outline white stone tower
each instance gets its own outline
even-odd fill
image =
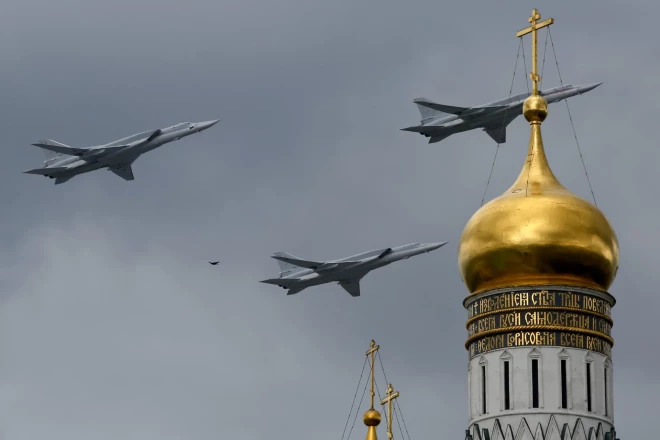
[[[523,105],[523,113],[531,127],[528,154],[520,175],[510,189],[478,210],[468,222],[461,237],[458,259],[463,280],[471,294],[463,301],[468,313],[467,328],[469,415],[467,440],[616,440],[612,386],[613,368],[611,350],[613,343],[611,310],[616,300],[607,290],[615,279],[619,258],[618,240],[610,223],[597,207],[569,192],[555,177],[548,164],[541,134],[541,124],[548,114],[547,103],[538,91],[536,30],[554,23],[552,19],[539,23],[540,16],[535,9],[530,20],[531,26],[519,32],[517,37],[532,33],[532,70],[533,92]]]

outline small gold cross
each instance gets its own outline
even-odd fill
[[[536,21],[541,19],[541,15],[538,13],[537,9],[533,9],[531,17],[528,18],[528,22],[532,24],[530,27],[518,31],[516,35],[519,38],[529,33],[532,33],[532,73],[529,75],[533,82],[533,95],[538,95],[538,83],[541,79],[537,72],[537,30],[548,26],[554,23],[554,19],[552,18],[539,23]]]
[[[371,396],[371,409],[374,409],[375,387],[375,378],[374,374],[375,358],[375,353],[379,350],[380,346],[376,345],[375,340],[372,340],[370,344],[370,349],[366,353],[366,355],[371,357],[370,361],[371,388],[370,392]]]
[[[387,435],[389,440],[393,440],[392,426],[393,410],[392,408],[393,400],[399,397],[399,392],[394,392],[392,384],[389,384],[387,390],[387,397],[380,401],[382,405],[388,404],[388,414],[387,418],[388,426]]]

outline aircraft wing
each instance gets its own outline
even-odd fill
[[[79,148],[71,147],[56,141],[48,139],[45,139],[31,145],[51,151],[72,156],[82,156],[91,152],[97,153],[101,151],[110,151],[126,147],[126,145],[108,146],[101,148],[93,147],[95,148]]]
[[[131,163],[121,163],[113,165],[107,168],[116,175],[127,181],[131,181],[134,180],[134,177],[131,165],[132,165],[132,161]]]
[[[89,151],[89,149],[83,148],[77,148],[71,147],[61,143],[48,139],[44,139],[46,140],[41,140],[31,145],[51,151],[68,155],[75,156],[79,156]]]
[[[443,113],[452,114],[459,116],[467,116],[482,113],[486,113],[498,110],[504,109],[508,106],[494,106],[472,107],[463,107],[440,104],[424,98],[419,98],[414,100],[414,103]]]
[[[299,267],[315,270],[320,270],[339,269],[343,267],[352,265],[356,263],[356,261],[333,262],[323,262],[311,261],[297,258],[284,253],[277,253],[271,257],[273,258]]]
[[[512,111],[510,115],[506,115],[506,119],[504,119],[498,123],[483,127],[484,130],[496,143],[501,144],[506,143],[507,126],[521,113]]]
[[[501,144],[506,143],[506,126],[499,126],[501,127],[496,127],[488,129],[486,127],[484,130],[497,144]]]
[[[340,281],[339,284],[342,288],[348,292],[351,296],[355,297],[359,297],[361,293],[360,288],[360,283],[361,277],[356,279],[352,279]]]

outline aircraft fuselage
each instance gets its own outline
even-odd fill
[[[402,130],[414,132],[430,138],[430,143],[437,142],[451,135],[479,128],[483,129],[499,143],[504,143],[506,139],[506,126],[522,114],[522,107],[529,94],[524,93],[473,107],[456,107],[446,106],[421,98],[415,100],[423,116],[420,125],[406,128]],[[545,98],[548,104],[559,102],[567,98],[590,91],[601,83],[575,86],[569,84],[540,91],[539,94]],[[448,107],[449,110],[440,110]]]
[[[395,262],[437,249],[445,243],[419,244],[415,243],[393,248],[379,249],[324,263],[318,269],[303,269],[289,274],[280,279],[285,280],[295,280],[295,288],[301,289],[330,282],[361,278],[373,270],[383,267]],[[354,260],[352,265],[344,265],[339,269],[337,263],[341,263]]]
[[[498,106],[507,106],[503,108],[470,118],[462,119],[460,115],[449,115],[430,120],[423,125],[430,127],[436,126],[444,128],[456,127],[458,132],[463,132],[502,121],[506,114],[517,115],[522,114],[522,107],[529,94],[519,94],[508,98],[490,102],[474,108],[475,109]],[[576,87],[569,85],[543,91],[540,94],[545,98],[548,103],[560,102],[564,99],[583,93],[580,87]]]
[[[217,121],[209,121],[196,123],[180,123],[173,126],[158,130],[145,131],[107,144],[86,148],[82,154],[76,155],[63,155],[47,161],[45,167],[39,170],[40,174],[52,178],[70,178],[74,176],[114,165],[126,163],[130,164],[142,155],[160,147],[165,144],[176,141],[182,138],[202,131],[214,125]],[[49,173],[48,169],[53,169]]]

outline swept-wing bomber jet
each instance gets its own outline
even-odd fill
[[[522,114],[522,106],[529,93],[525,93],[473,107],[459,107],[437,103],[425,98],[419,98],[412,101],[417,105],[422,117],[421,125],[403,128],[403,131],[415,132],[429,138],[429,144],[438,142],[454,134],[480,128],[488,134],[498,144],[506,143],[506,127],[515,119]],[[558,102],[570,97],[590,91],[603,83],[590,84],[574,86],[569,84],[540,91],[539,94],[545,98],[548,103]]]
[[[163,145],[193,134],[198,133],[215,125],[219,120],[192,123],[186,122],[165,128],[138,133],[128,137],[102,145],[79,148],[73,147],[48,139],[39,141],[33,145],[57,153],[56,157],[46,160],[43,167],[25,171],[25,173],[40,175],[54,179],[56,185],[63,183],[78,175],[102,168],[106,168],[126,181],[134,180],[132,168],[132,163],[143,154],[153,150]]]
[[[287,295],[296,294],[309,287],[332,282],[336,282],[352,296],[356,297],[360,296],[360,280],[372,270],[388,265],[394,262],[437,249],[448,242],[426,244],[414,243],[392,248],[377,249],[340,259],[326,262],[322,262],[305,260],[284,252],[275,253],[272,257],[278,261],[280,268],[279,278],[269,279],[260,282],[276,285],[288,290]]]

